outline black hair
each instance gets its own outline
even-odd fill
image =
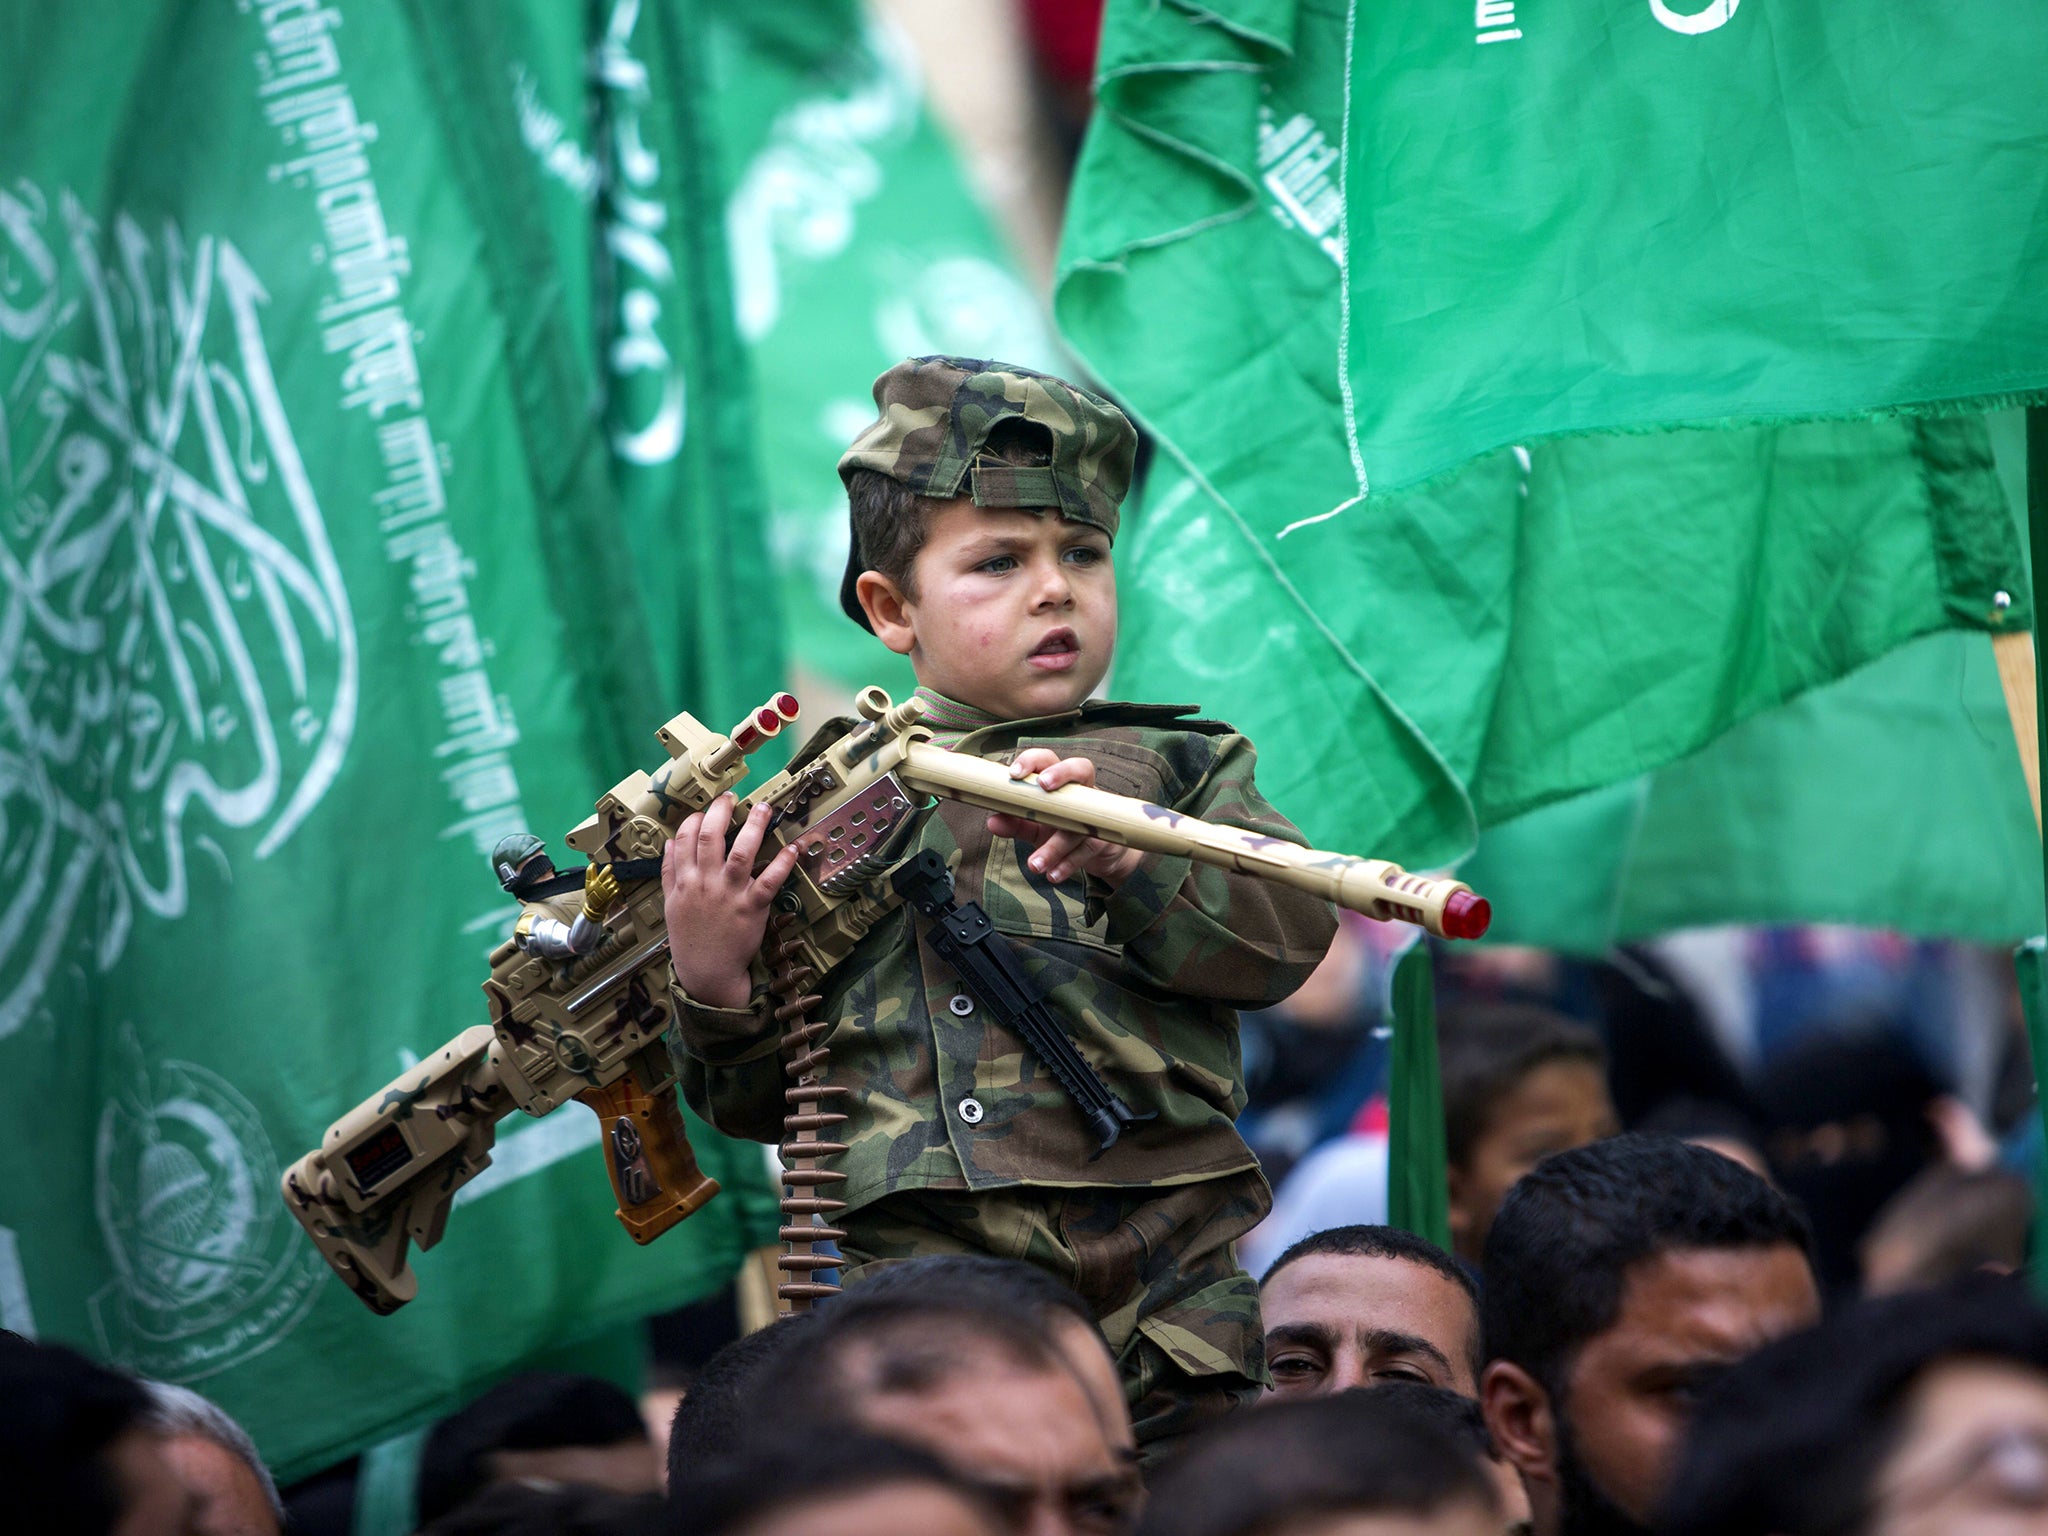
[[[876,571],[892,580],[907,597],[915,597],[911,566],[929,535],[929,512],[935,501],[888,475],[872,469],[854,469],[846,476],[853,547],[863,569]],[[1054,459],[1050,429],[1041,424],[1010,417],[992,427],[977,454],[1021,467],[1050,465]]]
[[[1816,1328],[1773,1342],[1734,1367],[1709,1390],[1698,1408],[1665,1496],[1659,1536],[1742,1536],[1766,1531],[1788,1536],[1855,1536],[1870,1525],[1875,1477],[1898,1444],[1905,1398],[1926,1370],[1946,1359],[1969,1358],[2009,1362],[2048,1374],[2048,1317],[2016,1278],[1974,1277],[1949,1287],[1857,1304]]]
[[[1490,1460],[1498,1459],[1498,1448],[1486,1424],[1481,1406],[1476,1399],[1443,1387],[1417,1381],[1393,1381],[1355,1390],[1368,1390],[1381,1395],[1382,1403],[1414,1419],[1439,1426],[1476,1454]]]
[[[927,1452],[900,1442],[847,1428],[828,1435],[771,1435],[736,1457],[670,1486],[666,1536],[726,1536],[773,1512],[813,1501],[907,1483],[932,1485],[947,1490],[994,1520],[995,1513],[981,1492]]]
[[[1447,1158],[1452,1167],[1463,1167],[1488,1128],[1496,1106],[1528,1075],[1552,1061],[1580,1061],[1604,1070],[1607,1054],[1594,1030],[1534,1003],[1448,1003],[1439,1015],[1439,1049]]]
[[[801,1351],[783,1351],[764,1371],[740,1433],[798,1421],[844,1421],[855,1414],[855,1404],[876,1394],[925,1392],[964,1373],[983,1370],[991,1351],[1031,1371],[1066,1370],[1053,1339],[1051,1318],[1040,1303],[988,1291],[930,1294],[922,1287],[903,1286],[874,1293],[864,1282],[821,1309]]]
[[[420,1536],[660,1536],[665,1505],[658,1494],[626,1494],[588,1486],[517,1481],[491,1484],[421,1529]]]
[[[1079,1294],[1037,1265],[982,1254],[941,1254],[908,1259],[882,1268],[859,1281],[858,1294],[867,1302],[890,1297],[936,1300],[984,1298],[994,1306],[1036,1308],[1049,1319],[1064,1311],[1095,1329],[1096,1316]]]
[[[114,1473],[102,1457],[122,1435],[141,1427],[150,1403],[142,1385],[65,1347],[35,1343],[11,1333],[0,1339],[0,1488],[4,1488],[11,1528],[36,1536],[103,1536],[121,1521],[125,1496]]]
[[[424,1443],[417,1483],[418,1515],[424,1525],[455,1509],[492,1480],[489,1459],[492,1452],[611,1445],[646,1437],[645,1423],[633,1398],[618,1386],[598,1378],[560,1373],[532,1372],[514,1376],[485,1392],[462,1409],[437,1423]]]
[[[1547,1157],[1510,1189],[1485,1241],[1482,1288],[1485,1345],[1490,1358],[1507,1359],[1531,1373],[1560,1404],[1566,1375],[1579,1346],[1612,1326],[1620,1310],[1626,1271],[1638,1262],[1670,1250],[1793,1247],[1810,1260],[1812,1245],[1804,1218],[1778,1190],[1731,1159],[1673,1138],[1630,1134]]]
[[[1231,1417],[1198,1438],[1158,1475],[1137,1536],[1249,1536],[1300,1516],[1337,1512],[1427,1514],[1467,1501],[1495,1511],[1500,1503],[1481,1455],[1464,1436],[1413,1410],[1411,1402],[1385,1387],[1317,1398],[1273,1403]]]
[[[740,1425],[759,1386],[789,1350],[804,1338],[822,1313],[808,1312],[782,1316],[767,1326],[728,1342],[710,1357],[690,1383],[672,1418],[667,1451],[668,1482],[672,1486],[715,1460],[732,1454],[741,1448]]]
[[[1292,1262],[1320,1255],[1380,1258],[1410,1262],[1432,1270],[1455,1283],[1471,1301],[1476,1311],[1479,1305],[1479,1288],[1468,1270],[1439,1246],[1403,1229],[1382,1225],[1350,1225],[1325,1229],[1305,1236],[1286,1248],[1268,1268],[1261,1283],[1262,1288]]]

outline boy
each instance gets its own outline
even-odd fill
[[[1493,1218],[1509,1189],[1544,1157],[1614,1135],[1621,1128],[1606,1085],[1606,1054],[1594,1032],[1549,1009],[1529,1004],[1489,1003],[1447,1007],[1439,1023],[1440,1068],[1444,1102],[1450,1231],[1457,1256],[1477,1268]]]
[[[1244,1102],[1234,1009],[1269,1005],[1292,993],[1324,954],[1336,927],[1330,905],[1283,887],[942,802],[924,822],[916,845],[955,860],[958,900],[977,901],[1011,938],[1089,1063],[1143,1120],[1103,1153],[1050,1074],[970,998],[905,909],[888,916],[818,988],[831,1081],[846,1085],[841,1226],[849,1284],[880,1264],[928,1253],[981,1252],[1043,1264],[1090,1302],[1118,1361],[1142,1445],[1254,1394],[1264,1379],[1254,1282],[1236,1266],[1232,1243],[1267,1211],[1271,1195],[1233,1122]],[[1253,748],[1239,735],[1178,708],[1086,702],[1109,666],[1118,616],[1110,550],[1136,447],[1133,427],[1108,401],[1056,379],[1008,365],[934,356],[900,363],[875,383],[879,418],[842,457],[854,538],[841,598],[848,615],[912,662],[940,745],[1006,762],[1044,784],[1090,783],[1226,824],[1302,840],[1252,786]],[[728,798],[685,822],[667,852],[663,881],[676,978],[678,1069],[686,1098],[717,1128],[777,1141],[785,1106],[775,1028],[745,969],[761,944],[769,903],[794,862],[789,848],[752,876],[767,817],[759,807],[727,850]]]

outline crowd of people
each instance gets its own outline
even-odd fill
[[[728,1343],[702,1368],[668,1426],[665,1468],[631,1397],[589,1377],[515,1376],[435,1428],[418,1473],[419,1523],[432,1536],[1001,1536],[1341,1536],[1658,1532],[1676,1536],[1841,1536],[2048,1530],[2048,1318],[2019,1276],[1986,1274],[1835,1304],[1824,1319],[1811,1225],[1781,1189],[1726,1154],[1663,1135],[1610,1136],[1544,1158],[1488,1212],[1476,1273],[1451,1252],[1386,1225],[1321,1230],[1291,1245],[1263,1276],[1262,1301],[1270,1394],[1140,1452],[1114,1363],[1088,1306],[1040,1268],[976,1254],[909,1259],[823,1306]],[[274,1536],[284,1508],[247,1435],[196,1393],[128,1378],[62,1347],[0,1339],[0,1457],[20,1530],[127,1536]]]

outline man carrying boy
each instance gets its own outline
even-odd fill
[[[924,821],[916,844],[954,864],[958,900],[978,902],[1008,937],[1088,1062],[1140,1119],[1104,1151],[1044,1065],[969,995],[907,909],[887,916],[818,988],[832,1083],[847,1085],[842,1227],[850,1283],[880,1264],[928,1253],[983,1252],[1041,1263],[1089,1301],[1117,1358],[1141,1444],[1152,1445],[1253,1394],[1264,1379],[1255,1282],[1237,1267],[1232,1243],[1266,1213],[1271,1195],[1233,1123],[1244,1101],[1234,1010],[1277,1003],[1305,980],[1334,935],[1334,909],[1295,890],[945,802]],[[1108,401],[1059,380],[1009,365],[941,357],[907,360],[876,381],[880,417],[843,456],[854,538],[841,601],[849,615],[913,663],[939,744],[999,761],[1047,786],[1089,783],[1211,820],[1300,842],[1299,834],[1253,788],[1253,747],[1234,731],[1176,708],[1087,702],[1109,667],[1118,617],[1110,550],[1135,451],[1135,430]],[[687,1100],[720,1130],[771,1142],[780,1138],[785,1084],[765,997],[751,992],[747,966],[761,945],[769,904],[794,863],[790,847],[753,876],[767,815],[758,807],[727,850],[730,798],[683,823],[664,864],[665,902],[676,973],[678,1070]]]

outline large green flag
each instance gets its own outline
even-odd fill
[[[1474,8],[1362,5],[1355,0],[1238,0],[1224,4],[1137,3],[1111,7],[1101,62],[1104,106],[1137,141],[1093,161],[1073,258],[1114,271],[1123,254],[1203,238],[1218,224],[1255,216],[1252,172],[1264,173],[1285,216],[1327,240],[1344,277],[1341,325],[1315,324],[1314,346],[1339,352],[1352,495],[1394,490],[1452,470],[1481,453],[1553,434],[1685,424],[1795,420],[1989,400],[2048,389],[2048,308],[2036,276],[2048,263],[2048,161],[2037,150],[2048,129],[2048,28],[1986,0],[1908,8],[1608,0],[1562,9],[1486,0]],[[1298,124],[1287,83],[1306,69],[1326,70],[1336,89],[1326,111]],[[1233,420],[1243,381],[1225,374],[1185,384],[1217,423]],[[1149,329],[1169,347],[1182,323],[1207,331],[1225,321],[1170,308]],[[1125,238],[1105,243],[1096,218],[1120,202],[1133,223]],[[1064,324],[1088,309],[1080,291],[1062,299]],[[1260,160],[1254,169],[1249,133],[1262,112]]]
[[[840,452],[873,419],[871,380],[904,357],[935,353],[993,357],[1054,370],[1060,367],[1038,300],[1024,285],[924,105],[917,60],[906,38],[852,0],[786,0],[771,6],[721,0],[708,35],[715,105],[731,186],[727,216],[738,326],[753,362],[755,424],[764,453],[771,533],[794,662],[844,685],[882,684],[898,695],[912,686],[908,665],[844,618],[837,603],[848,538],[845,495],[835,469]]]
[[[1318,842],[1428,864],[1461,859],[1485,828],[1685,759],[1731,728],[1945,628],[2017,628],[2028,606],[2013,532],[1982,421],[1972,417],[1805,423],[1768,429],[1570,437],[1487,455],[1450,480],[1322,516],[1356,491],[1335,338],[1344,326],[1342,140],[1346,7],[1302,2],[1195,14],[1175,4],[1111,6],[1099,98],[1070,213],[1055,308],[1069,341],[1151,429],[1164,449],[1121,555],[1126,625],[1116,685],[1123,694],[1196,699],[1260,742],[1262,782]],[[1740,918],[1734,888],[1696,882],[1692,922]],[[2009,815],[1944,796],[1944,814],[1975,819],[1967,847],[1984,848]],[[1987,781],[2010,765],[2009,735],[1973,735]],[[1841,868],[1835,890],[1879,892],[1857,868]],[[1856,915],[1888,921],[1874,893]],[[1905,724],[1940,730],[1932,710]]]
[[[720,724],[780,680],[773,599],[720,607],[730,569],[765,570],[749,461],[717,449],[716,402],[746,394],[723,313],[723,248],[693,233],[718,217],[699,175],[692,7],[606,4],[572,27],[555,8],[388,0],[6,7],[0,52],[0,678],[0,862],[0,1321],[205,1391],[245,1423],[285,1479],[423,1416],[507,1363],[716,1286],[774,1223],[759,1151],[698,1132],[700,1156],[731,1193],[645,1251],[619,1231],[586,1110],[504,1123],[494,1166],[460,1193],[442,1245],[420,1259],[421,1297],[393,1318],[374,1318],[328,1273],[277,1197],[277,1174],[342,1111],[483,1015],[477,985],[511,914],[483,854],[510,829],[558,837],[614,779],[654,757],[653,727],[684,706]]]

